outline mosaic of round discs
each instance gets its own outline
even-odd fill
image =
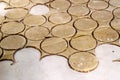
[[[99,64],[99,60],[94,53],[97,46],[104,43],[114,44],[120,46],[119,40],[120,36],[120,0],[22,0],[24,1],[18,0],[1,0],[0,3],[0,59],[1,61],[6,60],[14,60],[14,56],[15,52],[21,49],[28,47],[30,47],[38,49],[41,53],[41,58],[52,55],[56,55],[65,57],[68,61],[69,67],[74,70],[80,72],[89,72],[95,70]]]
[[[95,56],[94,54],[86,52],[77,52],[79,53],[75,53],[70,56],[69,61],[70,66],[74,69],[81,72],[88,72],[95,69],[98,65],[99,61],[98,60]]]

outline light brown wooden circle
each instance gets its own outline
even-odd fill
[[[22,48],[26,45],[27,41],[26,38],[20,35],[9,35],[11,36],[4,37],[0,43],[1,48],[8,50],[14,50]]]
[[[109,3],[113,6],[120,7],[120,0],[109,0]]]
[[[52,34],[55,36],[63,38],[70,37],[72,37],[74,34],[75,36],[76,30],[73,26],[67,25],[59,25],[55,26],[52,30]]]
[[[84,31],[88,30],[87,31],[95,29],[97,26],[97,22],[89,18],[79,18],[81,19],[77,19],[74,23],[74,26],[79,30],[84,30],[82,31],[86,30]]]
[[[103,0],[90,0],[89,4],[88,2],[88,7],[94,9],[99,9],[97,10],[102,9],[106,9],[108,7],[108,3]]]
[[[86,3],[90,0],[70,0],[72,3],[77,4],[81,4]]]
[[[67,44],[66,40],[65,40],[61,38],[57,38],[54,37],[46,39],[41,43],[41,49],[46,52],[50,54],[57,54],[66,50],[67,46]]]
[[[82,36],[75,38],[71,39],[70,43],[71,47],[77,50],[82,51],[87,51],[95,48],[97,44],[95,39],[91,36]]]
[[[47,28],[40,26],[36,26],[38,27],[32,27],[28,29],[25,33],[25,35],[28,39],[33,40],[41,40],[45,38],[45,36],[46,38],[49,33],[49,30]]]
[[[101,10],[99,11],[94,11],[91,16],[92,16],[93,19],[98,21],[99,22],[107,22],[108,21],[109,22],[113,17],[112,12],[105,10]]]
[[[28,14],[28,10],[21,8],[13,8],[9,10],[6,14],[7,17],[10,18],[15,19],[19,19],[23,18]]]
[[[1,31],[6,34],[16,34],[21,32],[25,29],[25,25],[23,23],[19,22],[16,22],[13,21],[9,22],[2,24]]]
[[[51,0],[31,0],[32,2],[37,4],[38,3],[44,4],[50,1]]]
[[[0,17],[0,25],[5,19],[5,17],[1,16]]]
[[[119,37],[119,35],[116,31],[109,27],[99,27],[101,28],[97,28],[94,32],[95,33],[93,33],[95,38],[100,41],[105,42],[111,42],[117,40]]]
[[[23,20],[24,24],[25,24],[29,26],[36,26],[41,25],[46,22],[46,20],[44,16],[34,15],[29,15],[31,16],[28,16]]]
[[[120,8],[116,8],[115,10],[114,8],[113,14],[118,18],[120,18]]]
[[[30,2],[29,0],[22,0],[24,1],[18,0],[10,0],[10,5],[13,7],[23,7],[27,6]]]
[[[57,24],[61,24],[68,23],[70,20],[71,22],[71,16],[68,14],[64,12],[60,13],[58,13],[52,14],[49,18],[49,20],[53,23]]]
[[[82,17],[88,14],[89,14],[90,11],[89,8],[85,7],[87,6],[79,5],[74,5],[76,6],[71,6],[68,11],[70,14],[75,16]]]
[[[120,29],[120,19],[115,18],[115,19],[112,20],[110,24],[111,24],[111,25],[114,29],[119,31]]]
[[[77,52],[79,53],[72,54],[69,58],[69,63],[71,67],[72,68],[77,71],[82,72],[89,72],[97,68],[97,67],[99,63],[99,62],[97,58],[94,54],[86,52]]]
[[[54,1],[50,4],[52,8],[56,9],[56,10],[61,11],[64,12],[62,11],[67,11],[68,7],[69,9],[70,3],[70,2],[66,0],[56,0]],[[63,7],[63,5],[64,5],[64,6]]]

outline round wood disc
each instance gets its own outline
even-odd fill
[[[81,19],[77,19],[74,23],[74,26],[79,30],[87,31],[85,30],[89,31],[87,30],[92,30],[96,28],[98,24],[97,23],[97,22],[89,18],[79,18]]]
[[[49,33],[49,30],[47,28],[40,26],[42,27],[36,26],[38,27],[32,27],[28,29],[25,33],[25,35],[28,39],[33,40],[40,40],[45,38],[45,36],[46,38]]]
[[[74,5],[76,6],[71,6],[68,11],[70,14],[75,16],[82,17],[90,13],[88,12],[90,11],[89,8],[85,7],[87,6],[79,5]]]
[[[6,34],[16,34],[21,32],[25,29],[25,25],[23,23],[19,22],[16,22],[13,21],[9,22],[2,24],[1,31]]]
[[[106,9],[108,7],[108,3],[103,0],[92,0],[88,3],[88,7],[94,9],[98,9],[98,10],[102,9]]]
[[[109,3],[113,6],[120,7],[120,0],[109,0]]]
[[[95,48],[97,44],[95,39],[91,36],[82,36],[75,38],[71,39],[70,43],[71,47],[77,50],[82,51],[87,51]]]
[[[120,18],[120,8],[116,8],[115,10],[114,8],[113,14],[118,18]]]
[[[19,19],[23,18],[28,14],[28,10],[21,8],[12,8],[14,9],[10,9],[6,14],[7,17],[10,18],[15,19]]]
[[[93,33],[95,38],[100,41],[107,42],[111,42],[117,40],[119,37],[119,35],[116,31],[109,27],[99,27],[101,28],[97,28],[94,32],[95,33]]]
[[[109,11],[105,10],[101,10],[99,11],[94,11],[91,16],[92,16],[93,19],[98,21],[99,22],[106,22],[110,21],[113,17],[112,13]]]
[[[71,22],[71,16],[68,14],[64,12],[60,13],[58,13],[52,14],[49,18],[49,20],[53,23],[57,24],[61,24],[68,23],[70,20]]]
[[[119,31],[120,29],[120,19],[115,18],[115,19],[112,20],[110,24],[111,24],[112,28],[114,28],[114,29]]]
[[[27,6],[30,2],[29,0],[22,0],[24,1],[18,0],[10,0],[10,5],[14,7],[23,7]]]
[[[53,8],[59,11],[67,11],[68,7],[69,9],[70,3],[70,2],[66,0],[56,0],[54,1],[50,4],[52,8]],[[65,6],[62,6],[63,5]]]
[[[28,16],[23,20],[24,24],[28,25],[29,26],[36,26],[41,25],[46,22],[46,21],[45,17],[36,15],[30,15],[32,16]]]
[[[34,3],[39,3],[44,4],[50,1],[51,0],[30,0]]]
[[[72,68],[77,71],[82,72],[89,72],[97,68],[97,67],[99,63],[99,62],[97,58],[94,54],[86,52],[77,52],[79,53],[72,54],[69,58],[69,63],[71,67]]]
[[[52,30],[52,34],[55,36],[63,38],[70,37],[71,37],[76,33],[76,29],[72,26],[68,25],[59,25],[55,26]]]
[[[11,36],[4,37],[0,43],[1,48],[8,50],[14,50],[22,48],[26,45],[27,41],[26,38],[20,35],[9,35]]]
[[[70,0],[72,3],[77,4],[81,4],[86,3],[90,0]]]
[[[41,44],[41,49],[46,52],[50,54],[57,54],[66,50],[67,46],[67,44],[66,40],[65,40],[61,38],[57,38],[53,37],[54,38],[50,38],[43,40],[43,42]]]

